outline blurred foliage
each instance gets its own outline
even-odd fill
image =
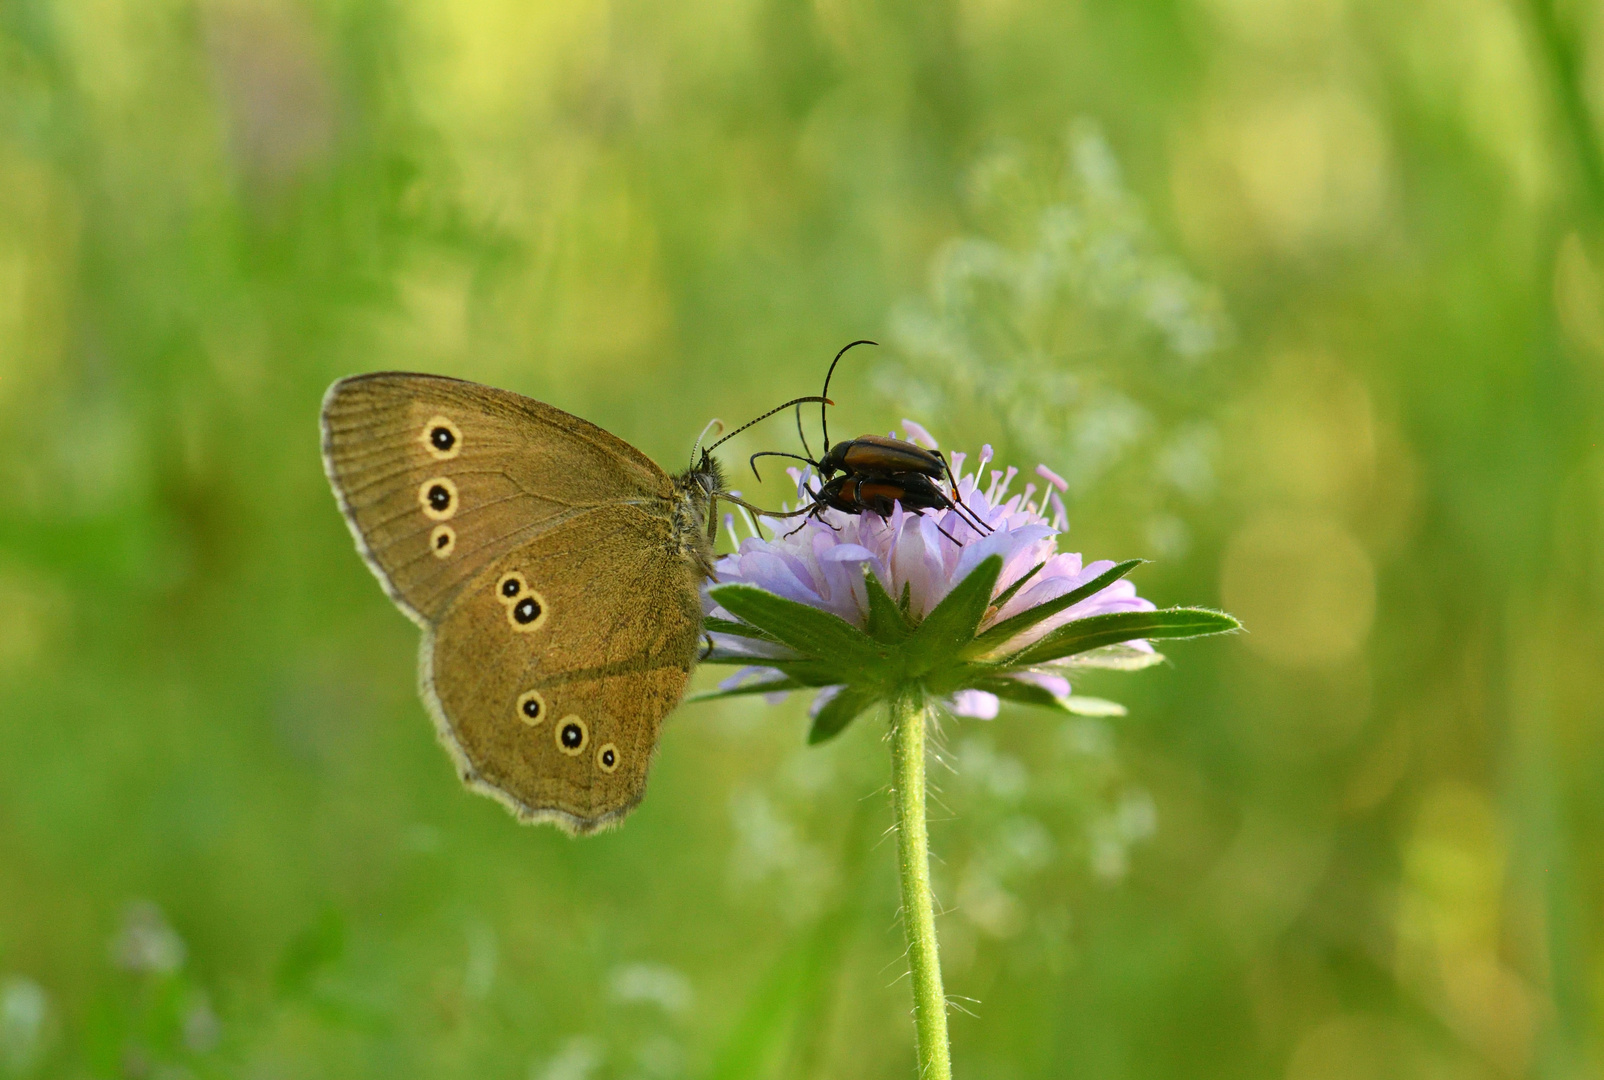
[[[887,344],[839,373],[837,433],[888,430],[910,415],[959,450],[987,441],[1025,470],[1041,459],[1071,480],[1071,541],[1090,558],[1158,556],[1135,580],[1157,603],[1218,603],[1245,619],[1250,635],[1174,650],[1175,663],[1124,681],[1125,720],[1059,719],[1007,707],[998,721],[948,723],[935,867],[961,1077],[1582,1078],[1603,1068],[1604,918],[1604,455],[1598,448],[1604,375],[1604,8],[1578,0],[1056,0],[747,0],[731,3],[324,0],[0,0],[0,429],[15,450],[0,527],[0,1075],[86,1077],[907,1077],[913,1066],[877,723],[809,751],[802,702],[688,706],[668,725],[647,801],[621,831],[583,842],[529,828],[459,788],[413,693],[414,634],[359,565],[320,472],[315,417],[326,384],[353,370],[422,368],[506,386],[587,416],[672,466],[711,415],[738,420],[816,385],[836,347],[865,335]],[[795,440],[780,418],[730,443],[729,461]]]

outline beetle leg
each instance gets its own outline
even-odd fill
[[[962,543],[955,537],[941,526],[938,520],[932,517],[931,521],[935,528],[956,545],[962,547]],[[914,516],[924,517],[923,509],[917,509],[913,511]]]
[[[826,520],[820,515],[809,515],[815,518],[821,524],[835,532],[841,532],[840,528]],[[794,535],[807,525],[809,519],[804,519],[804,521],[791,531],[784,535],[786,539]]]
[[[959,499],[950,500],[946,508],[952,510],[965,525],[981,536],[989,535],[994,530],[984,522],[980,520],[973,510]]]
[[[957,546],[962,547],[962,543],[954,536],[950,533],[933,517],[931,522],[940,533],[951,541]]]
[[[815,518],[823,522],[821,514],[826,504],[820,499],[816,498],[814,503],[800,509],[794,513],[801,513],[805,511],[806,515],[796,528],[785,534],[784,539],[794,535],[805,527],[809,519]],[[829,525],[828,521],[823,524]]]
[[[940,460],[947,475],[947,480],[951,486],[954,508],[967,525],[982,535],[989,535],[995,529],[980,520],[962,499],[956,479],[944,454],[939,450],[929,451]]]
[[[963,523],[982,536],[988,535],[994,530],[979,519],[969,507],[961,502],[954,502],[951,507]]]

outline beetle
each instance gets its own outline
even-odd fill
[[[831,446],[828,438],[826,402],[829,382],[839,361],[853,346],[878,343],[859,339],[842,348],[829,367],[820,397],[825,453],[815,461],[802,430],[798,405],[798,433],[807,456],[771,451],[754,454],[748,462],[757,476],[756,458],[774,455],[804,461],[818,471],[820,486],[806,489],[814,502],[784,516],[802,515],[822,520],[822,511],[828,508],[856,515],[869,511],[888,519],[897,503],[916,515],[926,510],[951,510],[980,535],[993,531],[963,503],[947,459],[940,452],[888,436],[866,435]],[[960,542],[938,524],[938,529],[954,543]],[[943,479],[950,485],[950,494],[942,488]]]

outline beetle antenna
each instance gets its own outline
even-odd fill
[[[777,456],[802,461],[813,467],[818,468],[818,463],[810,458],[785,452],[767,451],[753,454],[749,460],[749,465],[760,483],[761,479],[755,466],[755,460],[760,457],[767,456]]]
[[[707,452],[711,453],[717,446],[757,423],[789,407],[798,406],[803,403],[821,402],[821,408],[832,403],[823,397],[805,396],[793,399],[774,408],[730,432],[707,448]]]
[[[861,339],[852,342],[841,349],[832,362],[828,370],[823,389],[820,396],[821,400],[827,397],[829,383],[837,364],[847,351],[860,344],[877,345],[879,343],[866,339]],[[830,448],[827,429],[827,421],[825,405],[821,403],[821,425],[824,435],[824,454],[828,455]]]

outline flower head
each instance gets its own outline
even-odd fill
[[[964,454],[950,456],[963,509],[915,514],[896,504],[889,518],[829,509],[809,519],[761,519],[776,538],[764,539],[752,519],[737,551],[718,560],[719,583],[708,585],[705,602],[714,660],[744,666],[721,686],[722,693],[780,693],[810,685],[824,688],[814,701],[814,713],[860,711],[893,682],[918,680],[962,716],[995,717],[1001,697],[1084,712],[1121,712],[1113,703],[1072,697],[1069,676],[1077,666],[1140,667],[1161,660],[1145,639],[1235,628],[1228,617],[1193,611],[1191,620],[1178,620],[1139,596],[1123,575],[1140,562],[1083,561],[1079,553],[1059,552],[1056,544],[1067,528],[1060,477],[1044,466],[1015,493],[1016,468],[991,469],[992,451],[987,445],[968,473]],[[838,622],[855,633],[835,637],[853,659],[821,655],[829,649],[807,630],[784,625],[797,606],[829,615],[828,625],[811,616],[818,632]],[[903,421],[910,438],[934,449],[934,441],[917,423]],[[811,474],[792,471],[801,501],[810,502]],[[762,601],[754,608],[754,589],[791,605]],[[1195,616],[1205,614],[1215,620],[1204,630]],[[953,619],[957,607],[966,607],[970,617]]]

